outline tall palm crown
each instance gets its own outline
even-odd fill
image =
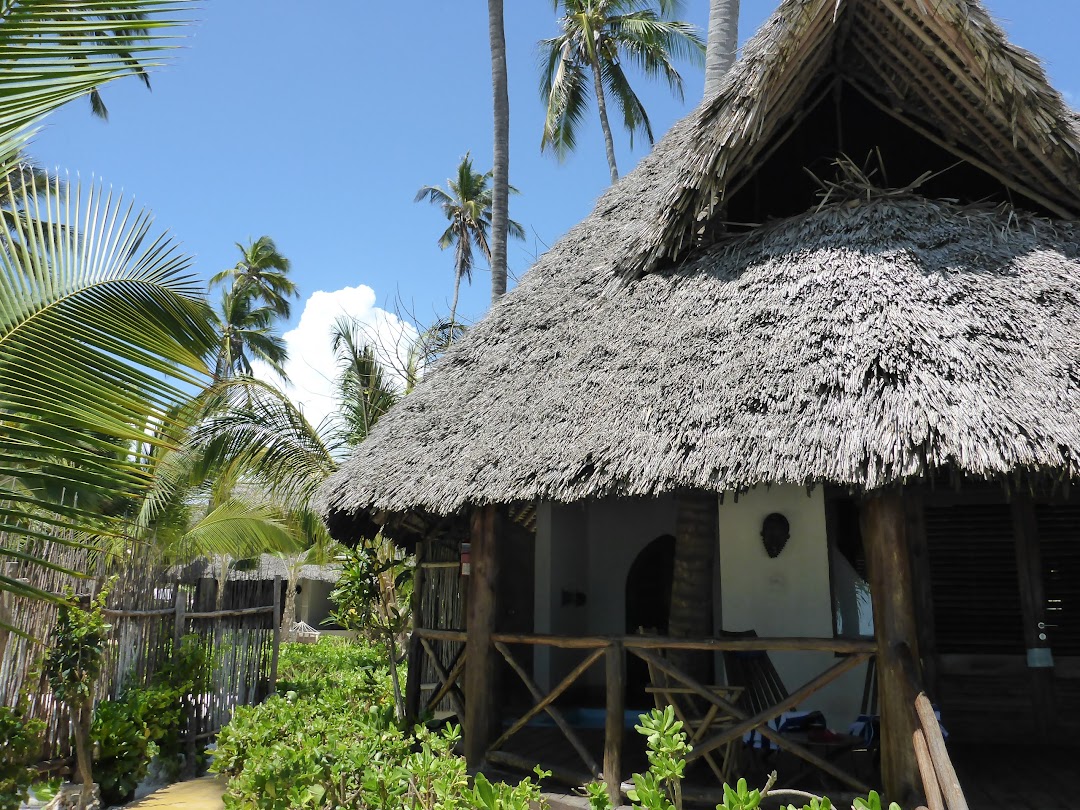
[[[298,296],[297,286],[287,277],[292,264],[278,249],[274,241],[268,236],[264,235],[246,245],[236,244],[241,253],[241,258],[234,267],[223,270],[214,275],[210,281],[211,286],[231,281],[234,292],[242,291],[262,301],[278,315],[288,320],[292,308],[289,300]]]
[[[273,327],[278,314],[270,305],[260,305],[254,296],[247,291],[234,287],[223,292],[219,310],[213,314],[218,335],[216,350],[214,378],[218,381],[238,375],[252,376],[251,359],[257,359],[269,365],[282,379],[287,378],[282,365],[289,358],[285,342]]]
[[[481,174],[473,169],[472,157],[467,153],[459,163],[456,178],[447,179],[447,190],[434,186],[424,186],[416,193],[415,202],[426,200],[440,207],[449,223],[437,242],[441,249],[455,247],[455,284],[450,320],[454,320],[461,280],[471,281],[475,247],[490,262],[491,252],[488,238],[492,220],[492,203],[491,172]],[[508,235],[518,239],[524,239],[524,228],[516,221],[508,220]],[[508,191],[517,193],[511,185]]]
[[[683,79],[672,63],[683,58],[697,65],[703,64],[705,45],[698,31],[689,23],[673,19],[682,9],[680,0],[553,0],[554,11],[562,11],[559,36],[539,42],[542,58],[540,92],[547,111],[540,151],[551,148],[560,159],[576,147],[578,128],[584,118],[588,103],[587,96],[590,84],[596,100],[612,181],[619,179],[607,110],[607,95],[612,95],[623,117],[623,124],[632,139],[641,132],[653,143],[653,132],[644,106],[632,88],[623,66],[628,60],[649,76],[663,78],[679,99],[683,98]]]

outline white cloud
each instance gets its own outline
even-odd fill
[[[282,388],[303,411],[308,420],[316,426],[336,410],[334,381],[336,372],[330,337],[331,326],[338,316],[344,315],[357,319],[384,365],[391,369],[403,368],[408,348],[418,335],[412,325],[402,320],[395,314],[376,306],[376,293],[366,284],[330,292],[316,291],[307,300],[297,326],[283,335],[290,357],[284,367],[291,382]],[[264,365],[258,364],[256,376],[280,386],[280,380]]]

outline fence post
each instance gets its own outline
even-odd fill
[[[196,738],[198,731],[194,709],[195,701],[195,695],[185,695],[181,697],[183,709],[186,734],[184,742],[184,763],[181,779],[195,778],[196,773],[196,757],[197,753]],[[175,585],[174,616],[174,642],[173,655],[177,659],[181,653],[182,643],[186,627],[186,599],[179,580]]]
[[[604,779],[612,806],[617,808],[622,805],[621,772],[622,749],[624,733],[624,652],[623,643],[613,641],[606,650],[606,703],[605,740],[603,770]]]
[[[273,632],[272,654],[271,658],[269,682],[269,692],[268,697],[276,692],[278,661],[281,637],[281,584],[282,580],[280,576],[275,576],[273,583],[273,610],[272,614]]]

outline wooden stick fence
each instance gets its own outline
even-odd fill
[[[546,713],[579,757],[589,778],[603,777],[612,796],[618,796],[622,785],[623,699],[625,680],[624,652],[638,657],[705,702],[718,706],[733,722],[729,726],[695,744],[688,760],[696,760],[754,730],[778,748],[803,760],[858,792],[868,792],[868,785],[804,745],[773,729],[768,722],[788,711],[876,654],[875,642],[833,638],[710,638],[694,639],[639,635],[570,637],[545,634],[492,633],[493,646],[525,686],[535,702],[487,747],[486,760],[511,766],[519,757],[503,747],[541,713]],[[671,663],[661,653],[668,650],[692,650],[712,652],[747,651],[790,651],[829,652],[841,656],[836,663],[776,704],[753,714],[725,699]],[[602,767],[554,703],[600,661],[604,660],[606,711]],[[463,653],[458,654],[449,668],[442,666],[439,645],[460,648],[467,636],[464,630],[418,627],[414,633],[436,671],[434,693],[425,706],[430,710],[446,696],[454,696],[454,709],[463,720],[465,713],[461,691],[466,663]],[[584,658],[545,695],[509,648],[514,645],[540,646],[585,652]],[[578,784],[583,774],[556,763],[540,763],[557,778]]]
[[[117,699],[128,687],[146,687],[177,649],[183,636],[194,636],[207,661],[206,688],[188,699],[186,736],[193,752],[195,740],[209,739],[228,721],[235,706],[252,704],[265,698],[275,687],[280,615],[281,580],[229,582],[224,611],[195,611],[197,586],[176,581],[174,573],[150,558],[148,551],[138,551],[119,565],[115,559],[56,543],[41,543],[33,552],[66,570],[86,572],[82,578],[27,562],[7,567],[7,573],[50,593],[96,594],[104,582],[116,576],[103,613],[110,625],[101,675],[95,689],[95,701]],[[53,698],[41,666],[58,612],[56,604],[7,596],[4,604],[12,624],[25,635],[10,635],[0,657],[0,705],[19,708],[26,717],[45,720],[46,730],[40,757],[43,771],[64,770],[72,755],[72,734],[67,709]]]

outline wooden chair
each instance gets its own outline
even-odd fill
[[[744,689],[738,707],[753,717],[789,698],[789,692],[779,675],[767,651],[763,650],[724,651],[723,656],[727,683]],[[839,734],[820,729],[825,732],[825,737],[803,731],[782,732],[785,737],[811,749],[826,749],[832,753],[852,751],[863,739],[849,734]],[[750,753],[758,755],[763,774],[773,768],[767,761],[771,754],[779,752],[767,739],[752,740]],[[864,690],[863,705],[876,704],[876,691],[870,692],[875,681],[871,672]],[[741,631],[721,631],[721,637],[733,639],[758,638],[755,630]]]
[[[711,734],[720,731],[735,724],[736,718],[723,711],[715,704],[710,703],[703,707],[700,698],[694,690],[682,684],[647,661],[650,681],[645,691],[652,696],[656,708],[662,710],[671,705],[677,719],[683,722],[689,744],[694,745]],[[727,784],[730,780],[735,763],[735,744],[733,740],[716,751],[709,752],[702,757],[721,784]],[[743,692],[742,687],[730,685],[712,685],[705,687],[730,704],[737,704]],[[641,628],[640,633],[647,635],[647,631]]]

